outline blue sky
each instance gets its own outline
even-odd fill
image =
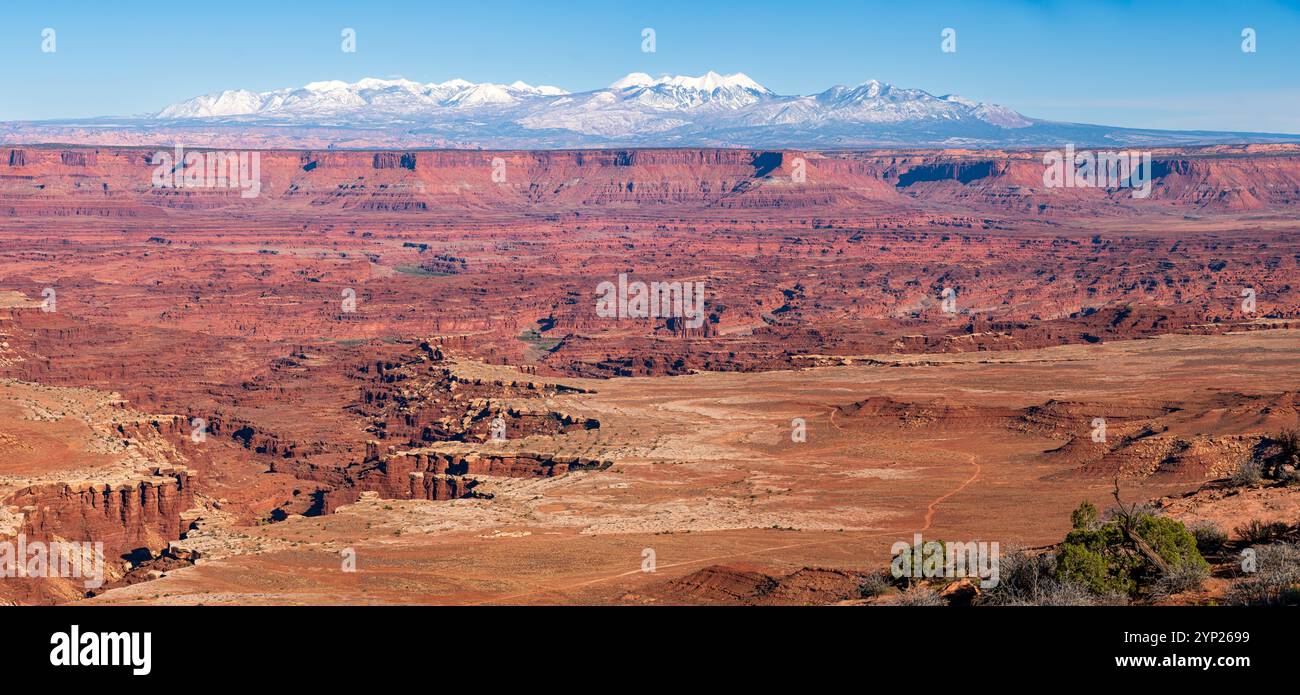
[[[145,113],[196,95],[229,88],[268,90],[320,80],[399,76],[420,81],[467,80],[553,84],[575,92],[602,87],[629,72],[692,74],[741,71],[778,93],[813,93],[835,84],[858,84],[870,78],[1007,105],[1033,117],[1134,127],[1300,132],[1300,2],[862,2],[795,0],[613,2],[480,0],[455,2],[282,2],[278,0],[150,3],[5,0],[0,28],[0,120],[81,117]],[[347,26],[358,31],[357,53],[340,51],[340,31]],[[940,32],[948,26],[957,30],[957,53],[942,53]],[[1257,30],[1257,53],[1241,52],[1243,27]],[[656,29],[656,53],[641,52],[641,30]],[[56,29],[57,52],[41,52],[41,31]]]

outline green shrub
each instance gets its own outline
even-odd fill
[[[1118,526],[1113,521],[1095,530],[1077,529],[1070,532],[1058,552],[1056,564],[1056,578],[1060,581],[1074,581],[1084,585],[1092,594],[1120,593],[1130,595],[1136,593],[1137,586],[1135,578],[1143,566],[1141,557],[1122,550],[1123,536]]]
[[[939,563],[940,567],[945,566],[947,558],[946,543],[938,540],[924,541],[919,548],[910,545],[900,551],[891,562],[890,569],[891,583],[900,588],[906,589],[918,581],[927,577],[921,576],[911,576],[915,568],[913,554],[914,550],[918,553],[923,574],[927,565],[936,557],[940,558]],[[901,574],[894,576],[898,570],[902,570]]]
[[[1169,574],[1179,573],[1183,576],[1193,576],[1208,572],[1208,565],[1198,549],[1196,540],[1183,524],[1176,520],[1155,515],[1145,510],[1132,513],[1121,513],[1105,523],[1087,529],[1091,515],[1085,502],[1071,517],[1078,525],[1069,533],[1059,549],[1056,560],[1055,574],[1058,581],[1073,581],[1081,584],[1094,594],[1103,595],[1116,593],[1134,596],[1145,588],[1151,588],[1163,573],[1159,565],[1142,553],[1133,537],[1139,537],[1169,569]]]
[[[1137,531],[1171,567],[1186,564],[1204,567],[1208,565],[1199,551],[1195,539],[1182,522],[1167,517],[1144,515],[1138,520]]]
[[[1075,529],[1094,529],[1098,527],[1099,514],[1097,509],[1091,502],[1085,501],[1071,514],[1072,527]]]

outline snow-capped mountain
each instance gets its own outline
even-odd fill
[[[243,116],[270,116],[309,121],[315,118],[333,119],[342,116],[369,118],[415,117],[444,108],[470,108],[492,105],[512,105],[530,97],[564,95],[564,91],[552,86],[532,86],[519,81],[508,85],[486,83],[478,84],[458,79],[445,82],[424,84],[402,79],[389,80],[369,78],[353,83],[334,81],[313,82],[302,87],[256,93],[245,90],[230,90],[198,97],[166,107],[155,116],[167,120]]]
[[[350,83],[335,80],[264,92],[235,89],[194,97],[144,117],[0,124],[0,142],[35,138],[89,142],[171,142],[179,140],[250,146],[411,146],[512,148],[729,146],[759,148],[946,147],[1027,147],[1076,145],[1168,144],[1295,141],[1295,136],[1254,134],[1139,130],[1031,119],[1008,107],[870,80],[854,86],[838,85],[811,95],[779,95],[742,73],[693,76],[651,75],[636,71],[601,89],[573,93],[547,85],[476,83],[458,79],[435,83],[369,78]]]
[[[719,109],[735,109],[742,108],[778,96],[742,73],[724,76],[711,71],[701,77],[666,76],[655,79],[644,73],[633,73],[615,82],[609,89],[617,93],[623,100],[659,110],[683,110],[704,107]]]
[[[1023,128],[1033,123],[1014,111],[1000,106],[979,103],[953,95],[937,97],[918,89],[901,89],[873,79],[854,88],[835,86],[815,96],[816,101],[825,106],[826,118],[854,122],[871,122],[892,123],[931,118],[958,120],[971,117],[1008,128]],[[997,120],[990,120],[992,114],[997,114]]]
[[[816,95],[782,97],[742,73],[723,75],[711,71],[698,77],[631,73],[606,88],[573,94],[552,86],[535,87],[522,82],[509,84],[473,83],[460,79],[439,83],[420,83],[407,80],[364,79],[354,83],[335,81],[316,82],[301,87],[258,93],[236,89],[202,96],[163,108],[154,118],[160,121],[202,120],[305,125],[412,126],[438,131],[460,131],[470,118],[481,141],[506,132],[569,132],[572,136],[634,141],[652,134],[699,138],[711,131],[780,127],[830,127],[848,124],[898,124],[912,122],[967,122],[1004,128],[1026,127],[1032,123],[1012,110],[953,97],[937,97],[921,90],[901,89],[873,80],[856,87],[837,86]]]

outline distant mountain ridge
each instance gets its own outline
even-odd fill
[[[1058,146],[1068,142],[1083,146],[1126,146],[1298,141],[1300,137],[1274,134],[1143,130],[1049,121],[1027,117],[1009,107],[868,80],[857,86],[837,85],[812,95],[779,95],[742,73],[724,75],[711,71],[697,77],[631,73],[602,89],[573,93],[550,85],[475,83],[459,79],[436,83],[370,78],[351,83],[335,80],[264,92],[235,89],[194,97],[141,117],[0,124],[0,142],[20,142],[25,137],[50,137],[59,142],[117,144],[181,138],[198,133],[208,140],[241,142],[247,146],[336,144],[527,149],[624,146],[657,147],[841,148],[887,146],[994,148]]]
[[[512,84],[474,83],[458,79],[436,84],[368,78],[352,83],[337,81],[314,82],[302,87],[258,93],[245,90],[230,90],[201,96],[163,108],[154,118],[168,120],[246,117],[325,125],[340,117],[359,118],[377,123],[400,122],[422,123],[459,118],[461,110],[472,109],[534,129],[559,128],[580,133],[629,136],[633,127],[648,125],[657,132],[681,126],[683,120],[719,125],[733,120],[749,126],[778,126],[804,122],[885,123],[940,119],[957,121],[972,119],[1007,128],[1028,127],[1032,122],[1009,108],[972,101],[953,95],[937,97],[921,90],[899,88],[872,79],[855,87],[838,85],[816,95],[780,96],[742,73],[726,75],[710,72],[698,77],[664,75],[657,79],[645,73],[631,73],[603,89],[574,94],[554,86],[532,86],[519,81]]]

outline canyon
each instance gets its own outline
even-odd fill
[[[107,589],[88,592],[65,580],[0,580],[0,601],[23,603],[555,603],[797,602],[887,562],[890,543],[918,532],[1038,547],[1061,539],[1080,500],[1104,504],[1117,478],[1131,499],[1177,499],[1235,471],[1271,433],[1300,426],[1299,145],[1255,144],[1153,149],[1151,196],[1135,199],[1127,189],[1045,188],[1040,150],[260,150],[258,195],[227,187],[154,187],[157,147],[30,145],[0,146],[0,536],[103,542],[112,567]],[[704,283],[703,324],[672,316],[621,317],[598,314],[599,285],[628,280]],[[1174,504],[1188,519],[1212,515],[1230,528],[1248,514],[1296,522],[1300,503],[1293,494],[1269,496],[1236,512],[1228,502]]]

